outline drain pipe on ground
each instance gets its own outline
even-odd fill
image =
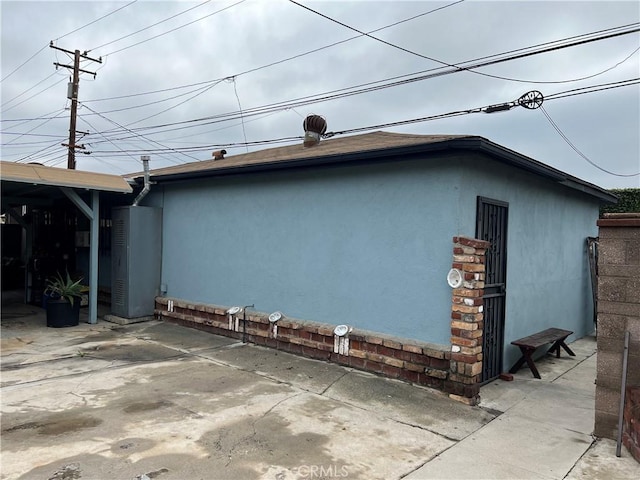
[[[146,155],[141,155],[141,161],[143,162],[144,174],[144,186],[142,190],[138,195],[131,206],[138,206],[140,202],[147,195],[151,188],[150,176],[149,169],[149,164],[150,156]]]
[[[627,376],[628,357],[629,349],[630,332],[626,330],[624,340],[623,363],[622,369],[621,390],[618,424],[616,454],[617,458],[621,456],[621,448],[623,429],[623,415],[625,403],[626,384]]]

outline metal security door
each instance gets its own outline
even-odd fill
[[[476,238],[488,241],[491,245],[486,253],[486,270],[483,302],[484,319],[483,362],[482,381],[486,382],[498,377],[502,370],[503,356],[506,285],[507,247],[508,203],[481,197],[477,198],[477,215]]]

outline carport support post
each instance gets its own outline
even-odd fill
[[[66,187],[61,187],[62,192],[77,206],[86,217],[90,219],[90,239],[89,294],[89,323],[93,324],[97,323],[97,293],[98,271],[98,242],[99,222],[100,218],[99,211],[99,193],[96,189],[91,191],[92,205],[91,209],[78,194],[70,188]]]
[[[89,293],[89,323],[93,324],[97,323],[97,310],[98,288],[98,250],[100,217],[99,212],[99,192],[95,190],[92,193],[92,200],[93,218],[91,218],[90,243],[90,270]]]

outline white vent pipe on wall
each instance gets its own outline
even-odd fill
[[[141,155],[141,161],[143,162],[144,174],[144,186],[142,190],[138,195],[131,206],[138,206],[140,202],[147,195],[151,188],[150,176],[149,169],[149,164],[150,156],[146,155]]]

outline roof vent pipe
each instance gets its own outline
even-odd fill
[[[150,156],[146,155],[141,155],[141,161],[143,162],[144,174],[144,186],[142,190],[138,195],[132,205],[133,206],[138,206],[139,202],[147,195],[150,190],[151,186],[149,168],[149,164]]]
[[[303,126],[305,133],[303,144],[304,147],[311,147],[319,143],[322,135],[327,131],[327,121],[321,116],[312,114],[306,117],[303,122]]]
[[[220,150],[212,152],[212,156],[214,159],[215,160],[219,160],[224,159],[224,155],[228,153],[227,152],[225,149],[221,149],[223,150]]]

